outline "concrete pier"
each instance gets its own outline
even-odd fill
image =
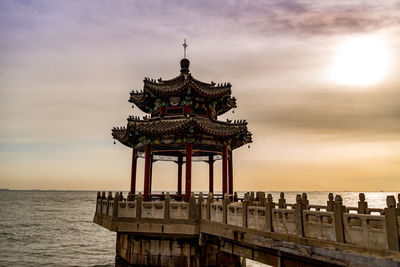
[[[306,194],[298,195],[295,203],[287,203],[283,193],[277,203],[273,201],[272,196],[260,192],[246,195],[244,199],[238,199],[227,195],[222,199],[216,199],[210,194],[205,198],[201,195],[197,198],[192,194],[189,202],[171,200],[168,195],[157,201],[143,201],[141,194],[134,199],[127,200],[118,193],[113,197],[110,193],[107,198],[104,193],[98,197],[94,222],[110,230],[118,233],[116,247],[117,256],[128,265],[135,266],[242,266],[241,257],[251,259],[274,266],[400,266],[399,242],[400,238],[400,207],[396,205],[395,196],[388,196],[386,209],[369,209],[364,195],[360,193],[360,200],[357,207],[346,207],[339,195],[335,196],[329,194],[327,205],[311,205]]]

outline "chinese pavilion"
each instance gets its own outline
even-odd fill
[[[218,121],[217,117],[236,107],[236,99],[231,96],[231,83],[218,84],[202,82],[194,78],[189,71],[189,60],[185,58],[180,61],[181,68],[179,76],[169,80],[156,80],[145,78],[143,90],[130,92],[130,101],[142,111],[150,115],[142,118],[130,116],[126,128],[112,128],[112,137],[133,150],[132,159],[131,184],[130,194],[134,196],[136,189],[136,175],[137,157],[145,158],[144,185],[143,198],[148,201],[151,197],[152,175],[152,164],[156,161],[172,161],[178,164],[178,175],[177,198],[183,198],[188,202],[191,192],[191,179],[192,161],[203,161],[209,164],[209,191],[213,193],[213,163],[217,160],[222,160],[222,193],[233,194],[233,167],[232,154],[233,150],[251,142],[251,133],[247,130],[247,121]],[[185,181],[185,195],[182,194],[182,167],[184,163],[186,168]]]

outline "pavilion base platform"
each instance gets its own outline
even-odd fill
[[[207,245],[199,246],[199,238],[176,238],[172,236],[162,238],[149,235],[140,235],[129,233],[119,233],[117,234],[116,249],[117,256],[116,259],[116,267],[144,266],[152,266],[179,267],[184,266],[199,267],[203,266],[207,267],[216,266],[246,266],[241,264],[241,257],[224,252],[212,245]]]

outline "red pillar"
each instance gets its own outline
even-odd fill
[[[228,192],[230,195],[233,194],[233,163],[232,150],[229,151],[228,169],[229,185],[228,189],[229,188]]]
[[[188,202],[190,198],[191,190],[191,178],[192,156],[192,152],[193,144],[191,143],[186,143],[186,166],[186,174],[185,193],[185,201]]]
[[[214,175],[214,170],[213,165],[214,167],[213,163],[214,163],[213,155],[210,155],[209,158],[209,163],[208,161],[209,165],[209,192],[213,193]]]
[[[181,195],[182,193],[182,169],[183,161],[183,157],[184,156],[180,155],[178,157],[178,184],[177,189],[178,195]]]
[[[131,183],[130,192],[133,196],[135,194],[136,188],[136,178],[137,160],[136,151],[133,147],[132,152],[132,158],[131,175]]]
[[[151,146],[152,145],[148,144],[146,145],[145,146],[145,163],[144,182],[144,199],[147,200],[148,200],[149,192],[150,176],[150,172],[151,150]]]
[[[227,164],[227,154],[228,150],[227,146],[225,146],[223,147],[222,164],[222,192],[224,196],[225,194],[226,192],[227,194]]]
[[[150,167],[149,182],[149,193],[151,196],[152,190],[152,178],[153,162],[153,156],[151,152],[150,161]]]

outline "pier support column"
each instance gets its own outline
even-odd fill
[[[190,198],[191,192],[191,180],[192,162],[192,152],[193,144],[191,143],[186,143],[186,150],[185,148],[186,156],[186,174],[185,193],[185,201],[188,202]]]
[[[180,195],[182,194],[182,169],[183,161],[183,157],[184,156],[180,155],[178,157],[178,181],[177,190],[177,194]]]
[[[136,192],[136,180],[137,160],[137,156],[135,148],[133,148],[132,151],[132,158],[131,175],[131,183],[130,192],[133,196]]]
[[[228,170],[227,165],[228,165],[227,160],[228,149],[227,146],[225,146],[223,147],[222,162],[222,191],[223,197],[227,192],[227,174]]]
[[[152,145],[148,144],[146,145],[145,146],[145,163],[144,182],[144,199],[145,201],[148,200],[149,196],[150,184],[150,172],[151,150],[151,146]]]
[[[116,267],[148,266],[177,267],[185,266],[198,267],[224,266],[241,267],[240,257],[222,251],[215,245],[204,244],[204,246],[200,246],[198,237],[194,238],[183,238],[165,237],[159,238],[152,236],[141,236],[125,233],[117,233],[116,252]]]
[[[213,155],[211,155],[210,154],[208,163],[209,165],[209,192],[213,193],[214,176],[214,162]]]
[[[229,150],[228,168],[228,172],[229,182],[228,188],[229,188],[228,192],[231,196],[233,193],[233,163],[232,150]]]

